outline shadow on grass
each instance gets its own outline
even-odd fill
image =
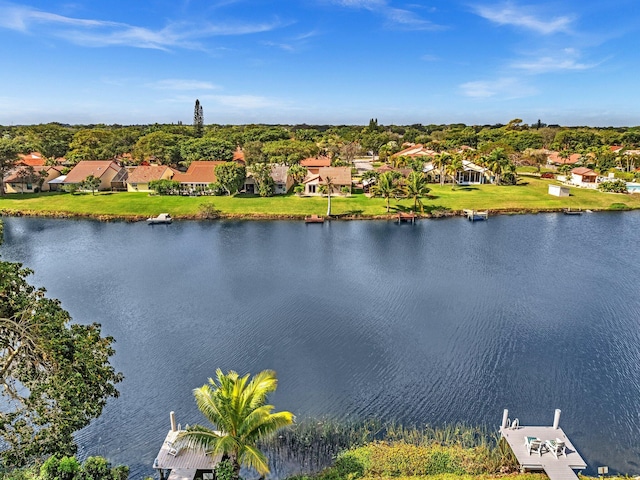
[[[462,187],[456,187],[454,191],[476,191],[480,189],[478,187],[464,186]]]
[[[351,217],[358,216],[362,215],[364,211],[360,209],[356,210],[356,209],[353,210],[349,210],[339,214],[332,214],[333,219],[334,218],[338,218]]]

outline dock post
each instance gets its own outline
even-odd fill
[[[554,429],[558,429],[559,427],[559,423],[561,411],[560,409],[556,409],[555,412],[554,416],[553,427]]]
[[[502,428],[505,429],[509,426],[507,424],[508,422],[508,413],[509,415],[508,409],[504,409],[503,413],[502,424]]]
[[[172,432],[176,432],[177,431],[176,424],[176,420],[174,411],[171,411],[170,414],[171,430]]]

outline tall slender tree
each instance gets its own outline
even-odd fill
[[[201,137],[203,133],[203,127],[204,121],[203,108],[198,99],[196,99],[195,103],[193,124],[194,126],[194,135],[197,137]]]
[[[11,139],[0,138],[0,195],[4,196],[5,192],[4,183],[4,178],[15,166],[18,159],[19,148],[17,144]]]

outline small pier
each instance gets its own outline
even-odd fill
[[[317,215],[310,215],[312,216],[305,217],[305,223],[324,223],[324,217],[321,217]]]
[[[468,220],[473,221],[480,221],[487,220],[489,215],[488,211],[483,211],[469,210],[465,209],[463,211]]]
[[[176,426],[175,413],[170,411],[171,430],[168,433],[153,464],[153,468],[158,471],[161,480],[193,480],[198,472],[202,473],[202,479],[213,479],[213,472],[216,465],[221,461],[221,456],[210,456],[205,451],[182,448],[179,442],[175,441],[182,430],[180,425]]]
[[[416,220],[417,216],[413,211],[412,211],[408,213],[404,212],[398,212],[397,216],[397,220],[396,220],[398,224],[405,222],[414,224]]]
[[[574,470],[582,470],[587,467],[586,463],[577,451],[565,433],[559,426],[560,415],[561,411],[556,409],[552,426],[521,426],[516,418],[512,423],[508,419],[508,410],[504,410],[503,419],[500,429],[501,436],[507,441],[520,465],[521,471],[538,471],[543,470],[551,480],[577,480],[578,478]],[[554,451],[553,446],[563,445],[561,449]],[[535,448],[529,448],[534,441]]]

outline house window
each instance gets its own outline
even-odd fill
[[[313,185],[308,185],[308,189],[309,193],[316,193],[316,185],[311,184]]]
[[[27,183],[26,186],[27,190],[31,190],[33,189],[33,185],[31,183]]]

